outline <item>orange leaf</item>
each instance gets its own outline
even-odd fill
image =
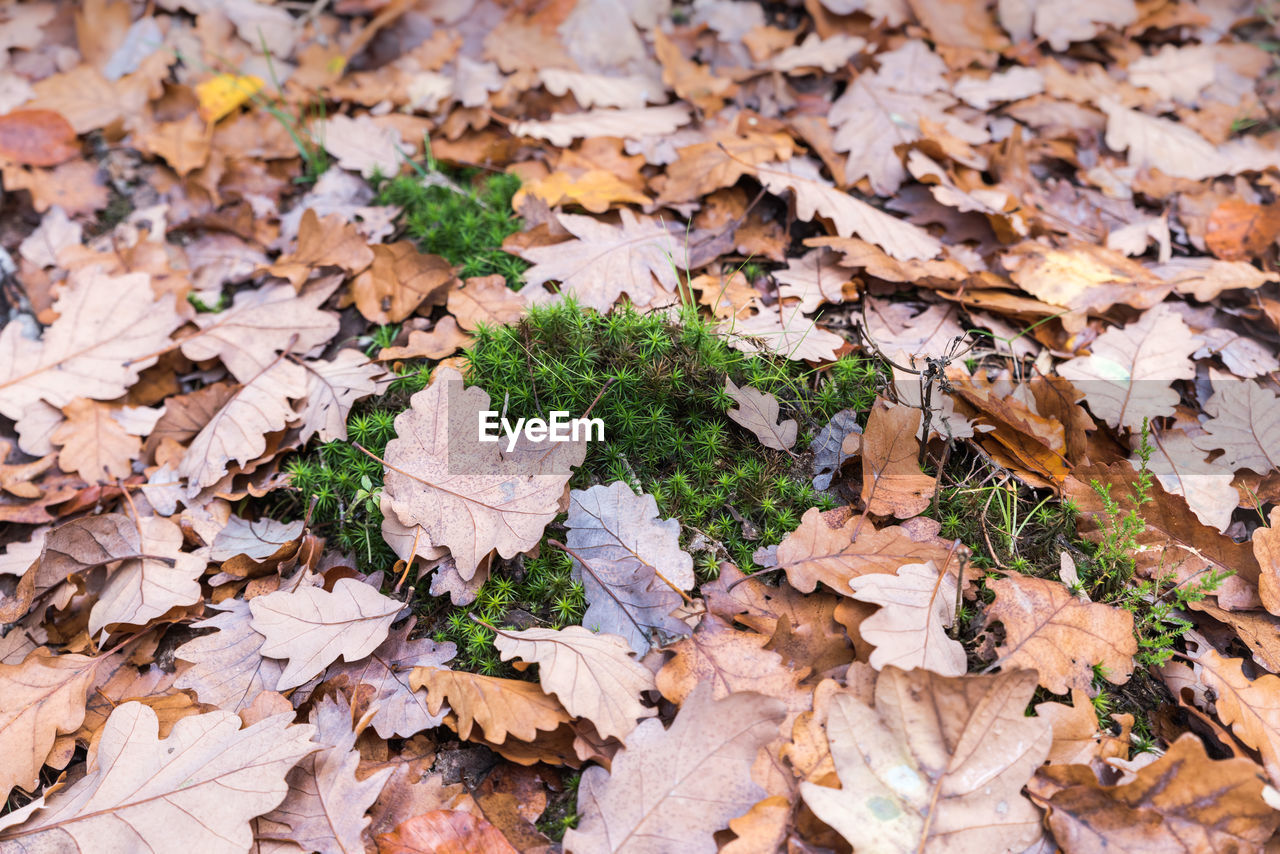
[[[79,149],[75,132],[70,123],[60,114],[51,110],[32,109],[28,110],[16,110],[0,116],[0,155],[24,165],[45,166],[55,166],[78,155]]]
[[[434,810],[416,816],[400,824],[392,832],[379,835],[376,840],[379,854],[517,854],[516,850],[494,826],[484,819],[459,810]]]

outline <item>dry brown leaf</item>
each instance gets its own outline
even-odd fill
[[[933,561],[937,565],[945,564],[950,552],[950,544],[935,537],[918,538],[905,528],[894,526],[878,529],[866,519],[856,516],[830,522],[818,508],[811,508],[802,517],[800,526],[777,547],[778,566],[784,569],[792,586],[804,593],[812,592],[818,582],[845,596],[851,595],[850,580],[866,573],[894,573],[905,563]]]
[[[50,435],[51,444],[62,447],[59,453],[59,466],[64,471],[77,473],[86,483],[93,484],[127,478],[132,472],[132,462],[141,452],[142,444],[138,437],[129,433],[114,416],[112,407],[79,397],[62,409],[68,420],[61,423]]]
[[[379,835],[376,840],[379,854],[493,854],[518,854],[498,829],[483,818],[458,810],[433,810],[419,814],[400,824],[392,832]]]
[[[571,114],[556,113],[544,121],[525,121],[512,123],[509,128],[510,133],[517,137],[523,136],[544,139],[557,148],[568,148],[575,138],[608,137],[630,138],[645,134],[669,134],[692,119],[689,107],[680,103],[658,107],[631,109],[597,109]]]
[[[818,248],[798,258],[789,259],[785,270],[776,271],[773,278],[780,284],[779,293],[783,299],[795,298],[800,300],[799,306],[801,311],[807,313],[815,312],[825,303],[837,304],[844,301],[844,289],[850,282],[851,276],[848,270],[836,263],[835,253],[822,248]]]
[[[450,642],[438,643],[426,638],[408,640],[417,618],[411,618],[397,628],[392,628],[387,639],[365,659],[330,665],[325,674],[326,682],[346,687],[350,695],[356,698],[358,711],[366,704],[373,715],[368,721],[381,738],[390,739],[394,737],[407,738],[417,733],[441,725],[444,715],[433,715],[428,711],[426,698],[409,687],[409,674],[414,666],[443,666],[456,655],[456,645]]]
[[[10,323],[0,330],[0,413],[17,421],[41,399],[59,408],[80,397],[107,401],[120,397],[169,345],[169,334],[183,323],[172,294],[157,299],[150,286],[150,276],[138,273],[110,277],[94,267],[70,276],[69,285],[52,306],[58,317],[38,342],[25,337],[18,323]]]
[[[868,512],[874,515],[892,515],[903,519],[915,516],[928,507],[936,486],[936,479],[924,474],[918,461],[920,446],[917,436],[921,420],[920,410],[900,405],[891,406],[879,398],[873,406],[861,439],[863,478],[862,496]]]
[[[1272,614],[1280,614],[1280,507],[1273,507],[1267,524],[1256,528],[1251,539],[1252,549],[1260,569],[1258,588],[1261,600],[1266,610]]]
[[[967,671],[967,658],[963,646],[948,636],[945,629],[955,620],[956,579],[949,573],[941,574],[933,562],[922,564],[903,564],[894,575],[880,573],[864,575],[851,580],[852,598],[880,605],[880,610],[860,623],[859,631],[864,640],[876,647],[869,659],[870,665],[879,671],[890,664],[906,671],[916,667],[945,676],[959,676]]]
[[[560,630],[533,628],[520,631],[497,630],[493,643],[504,661],[516,658],[539,665],[539,681],[544,691],[557,697],[570,714],[590,720],[602,736],[624,739],[639,719],[652,716],[656,711],[639,703],[640,694],[654,688],[653,674],[632,657],[630,646],[625,639],[615,635],[594,632],[580,626],[569,626]]]
[[[1071,381],[1083,395],[1092,413],[1114,427],[1140,430],[1144,420],[1172,414],[1180,396],[1169,386],[1174,380],[1194,378],[1195,369],[1189,356],[1201,345],[1179,316],[1160,306],[1144,313],[1139,320],[1107,330],[1090,346],[1090,355],[1073,359],[1057,367],[1059,375]]]
[[[56,655],[41,647],[34,650],[19,664],[0,664],[0,682],[5,698],[4,708],[0,715],[0,746],[6,761],[0,768],[0,788],[8,795],[16,785],[32,793],[38,790],[40,770],[59,735],[76,732],[84,719],[86,695],[97,668],[103,659],[74,654]]]
[[[371,820],[364,816],[393,772],[391,768],[381,769],[358,779],[356,773],[361,757],[355,746],[357,734],[352,728],[351,711],[346,703],[327,697],[313,708],[310,717],[321,749],[302,759],[287,775],[289,791],[282,803],[264,817],[268,821],[281,823],[288,826],[287,840],[309,851],[325,854],[361,854],[365,851],[364,832]]]
[[[746,813],[765,793],[750,779],[750,770],[762,745],[775,738],[785,710],[779,701],[750,693],[736,693],[715,701],[710,686],[701,686],[689,695],[668,731],[656,720],[643,721],[626,740],[625,749],[614,758],[610,772],[594,765],[583,772],[578,795],[579,826],[565,834],[565,849],[576,854],[662,854],[676,849],[689,854],[713,854],[718,849],[712,834],[728,826],[730,820]]]
[[[457,288],[449,293],[446,305],[448,311],[456,317],[458,325],[469,332],[475,332],[481,323],[505,325],[517,322],[528,310],[526,299],[522,294],[507,288],[504,277],[496,275],[469,278]]]
[[[500,745],[510,735],[522,741],[531,742],[537,740],[539,732],[549,732],[570,721],[571,716],[556,699],[544,693],[538,685],[520,680],[504,679],[433,667],[415,667],[409,677],[412,690],[427,689],[428,708],[431,714],[440,714],[445,704],[457,715],[457,735],[464,740],[471,738],[474,724],[479,724],[487,741]]]
[[[1099,731],[1098,717],[1088,691],[1074,687],[1071,692],[1072,705],[1054,702],[1043,702],[1035,705],[1036,716],[1049,721],[1053,731],[1053,742],[1048,757],[1049,764],[1080,764],[1098,767],[1109,758],[1127,759],[1129,751],[1128,738],[1120,739],[1108,732]]]
[[[1115,850],[1154,851],[1233,851],[1259,850],[1280,823],[1280,815],[1262,800],[1263,781],[1254,762],[1240,758],[1210,760],[1197,736],[1187,733],[1178,738],[1164,755],[1137,771],[1134,781],[1118,786],[1102,786],[1088,767],[1051,765],[1041,769],[1031,788],[1039,801],[1049,808],[1048,824],[1057,842],[1066,850],[1088,854]]]
[[[625,638],[637,654],[648,652],[652,635],[675,636],[689,634],[689,626],[671,615],[685,599],[681,592],[694,588],[693,558],[679,547],[680,527],[676,519],[659,520],[656,500],[648,494],[637,496],[625,482],[616,481],[608,486],[596,485],[587,490],[571,490],[567,539],[573,562],[573,577],[583,583],[588,607],[581,623]]]
[[[391,379],[390,374],[355,349],[342,349],[331,360],[310,360],[302,363],[307,372],[306,398],[298,409],[301,419],[301,441],[305,443],[315,434],[323,442],[347,439],[347,417],[353,405],[362,398],[383,393]]]
[[[728,418],[752,432],[764,447],[785,451],[792,447],[796,440],[798,425],[794,419],[780,420],[779,402],[774,395],[762,392],[750,386],[739,388],[726,376],[726,393],[739,405],[726,411]]]
[[[233,712],[239,712],[249,707],[260,693],[274,690],[284,669],[283,662],[262,656],[260,649],[266,639],[252,628],[249,603],[241,599],[230,599],[208,606],[218,613],[201,621],[191,624],[193,628],[217,630],[179,645],[174,657],[194,664],[179,674],[175,683],[177,688],[193,690],[200,702]]]
[[[107,850],[172,850],[177,839],[182,849],[220,854],[242,854],[254,842],[249,820],[274,808],[286,795],[285,773],[298,761],[317,747],[310,739],[313,727],[292,725],[292,714],[274,716],[242,730],[240,717],[223,710],[178,720],[167,738],[159,740],[157,715],[148,706],[132,701],[115,708],[107,722],[98,745],[96,765],[85,776],[46,799],[45,807],[24,823],[0,832],[0,850],[87,852]]]
[[[372,246],[372,264],[351,283],[351,293],[358,310],[366,319],[379,324],[399,324],[421,307],[443,305],[454,278],[454,269],[442,256],[420,253],[413,242],[399,241],[393,244]]]
[[[1193,657],[1194,669],[1199,681],[1214,694],[1213,703],[1219,718],[1232,728],[1233,734],[1243,742],[1258,751],[1274,786],[1280,781],[1280,677],[1268,673],[1252,681],[1244,673],[1241,659],[1223,657],[1212,649],[1205,649]]]
[[[25,165],[48,167],[57,165],[78,156],[79,150],[75,130],[62,115],[51,110],[37,110],[26,109],[10,111],[0,116],[0,157]]]
[[[252,615],[252,628],[266,639],[261,648],[262,655],[289,660],[274,689],[282,691],[301,685],[318,675],[341,655],[346,662],[354,662],[370,654],[386,639],[390,625],[403,607],[403,602],[382,595],[376,588],[352,578],[340,578],[329,592],[320,587],[304,586],[292,591],[279,591],[252,599],[249,604]]]
[[[825,728],[842,787],[838,790],[808,782],[800,783],[805,804],[858,850],[964,852],[1021,852],[1036,844],[1042,837],[1040,812],[1019,792],[1047,755],[1053,734],[1045,721],[1024,715],[1036,685],[1034,672],[1022,670],[987,676],[944,677],[919,670],[906,672],[890,667],[881,673],[876,685],[874,709],[845,693],[833,697]]]
[[[191,605],[200,601],[202,593],[198,579],[204,571],[206,563],[204,557],[181,552],[183,541],[182,531],[176,523],[162,517],[150,516],[138,518],[136,533],[132,537],[139,544],[134,553],[144,557],[124,561],[108,573],[107,581],[89,615],[88,631],[96,635],[101,629],[116,625],[143,625],[177,607]]]
[[[410,330],[407,343],[403,346],[384,347],[378,352],[377,361],[384,362],[400,359],[410,359],[423,358],[437,360],[450,356],[456,351],[469,345],[472,340],[471,336],[461,331],[454,316],[444,316],[429,332],[419,329]]]
[[[1011,574],[986,582],[996,597],[987,610],[987,626],[1000,621],[1005,629],[1005,640],[997,649],[998,663],[1003,667],[1029,667],[1039,671],[1040,683],[1053,693],[1064,694],[1074,688],[1087,689],[1093,682],[1095,665],[1101,665],[1102,675],[1113,684],[1125,684],[1131,675],[1138,647],[1134,632],[1133,613],[1101,603],[1082,602],[1062,583],[1047,579]]]
[[[675,91],[678,96],[690,102],[706,115],[714,114],[723,108],[726,99],[733,96],[737,88],[732,79],[716,76],[707,66],[701,65],[684,57],[678,45],[660,29],[654,28],[653,33],[655,57],[663,67],[663,82]]]
[[[642,75],[622,76],[609,76],[572,71],[564,68],[543,67],[545,60],[545,56],[538,64],[538,77],[543,86],[554,95],[562,96],[570,92],[579,105],[585,109],[596,106],[635,109],[643,108],[648,103],[658,103],[666,99],[661,82],[654,78]]]
[[[717,330],[726,337],[730,346],[748,353],[766,352],[781,355],[791,360],[822,362],[834,360],[845,342],[841,337],[816,325],[816,321],[803,314],[799,304],[788,306],[779,303],[771,307],[762,307],[757,304],[757,313],[742,320],[732,317],[718,325]]]
[[[788,160],[795,151],[795,142],[786,133],[764,133],[750,130],[740,131],[713,131],[710,140],[680,147],[675,162],[668,165],[664,174],[654,179],[653,186],[659,191],[659,203],[670,204],[697,200],[719,189],[734,186],[742,176],[754,174],[751,167],[770,162]]]
[[[477,414],[490,409],[488,395],[476,386],[464,390],[462,377],[453,369],[438,369],[430,386],[412,396],[409,407],[395,419],[396,438],[387,444],[384,495],[397,519],[406,527],[420,526],[431,542],[422,544],[448,547],[464,580],[472,579],[481,563],[493,550],[506,559],[528,550],[540,540],[545,527],[554,517],[571,472],[567,465],[550,474],[522,474],[519,465],[505,464],[498,443],[477,442]]]
[[[1246,468],[1264,475],[1280,467],[1280,401],[1275,393],[1255,382],[1239,380],[1228,380],[1214,385],[1214,393],[1204,407],[1215,416],[1203,423],[1204,434],[1193,438],[1194,445],[1204,451],[1223,450],[1223,454],[1215,458],[1212,464],[1232,473]]]
[[[1234,172],[1232,161],[1188,125],[1162,118],[1147,115],[1106,98],[1098,105],[1107,115],[1106,144],[1115,151],[1128,150],[1130,166],[1140,169],[1154,168],[1169,176],[1199,180]]]

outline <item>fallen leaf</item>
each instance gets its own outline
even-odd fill
[[[351,284],[351,292],[360,313],[368,320],[382,324],[400,323],[420,308],[444,304],[454,277],[454,267],[441,256],[421,253],[411,241],[399,241],[393,244],[372,246],[372,260],[367,269],[360,273]]]
[[[464,740],[471,738],[474,724],[479,724],[487,741],[500,745],[510,735],[522,741],[531,742],[538,738],[538,732],[552,731],[571,720],[571,716],[557,700],[544,693],[539,686],[532,683],[434,667],[415,667],[410,676],[410,686],[414,691],[426,687],[428,707],[431,714],[440,714],[445,704],[457,715],[457,734]]]
[[[77,473],[86,483],[93,484],[127,478],[132,472],[132,462],[141,453],[142,443],[138,437],[129,433],[114,417],[112,407],[78,397],[62,409],[67,417],[50,435],[51,444],[60,447],[59,466],[63,471]]]
[[[987,626],[998,621],[1005,627],[1005,641],[995,650],[1001,667],[1028,667],[1038,670],[1041,684],[1053,693],[1064,694],[1074,688],[1087,689],[1093,682],[1095,665],[1101,665],[1101,673],[1111,684],[1124,684],[1130,677],[1138,649],[1132,612],[1100,603],[1081,602],[1061,582],[1010,573],[1004,577],[989,580],[986,585],[995,593],[995,600],[987,609]]]
[[[0,743],[6,760],[0,772],[0,788],[8,795],[16,786],[34,794],[38,789],[40,770],[59,735],[76,732],[84,719],[86,695],[101,659],[74,654],[55,655],[45,647],[34,649],[20,664],[0,664],[0,682],[6,698],[4,710],[0,714]]]
[[[156,515],[137,519],[136,552],[139,557],[125,561],[109,571],[106,583],[89,615],[88,631],[96,635],[101,629],[116,625],[142,625],[174,608],[194,604],[200,601],[202,594],[199,579],[207,564],[203,557],[181,552],[184,537],[177,523]]]
[[[820,362],[835,360],[837,352],[845,343],[841,337],[817,326],[815,321],[802,313],[799,305],[787,306],[778,304],[772,307],[762,308],[755,314],[742,320],[732,317],[718,325],[717,330],[727,338],[730,346],[751,354],[763,352],[777,354],[793,360]]]
[[[198,103],[199,117],[209,123],[214,123],[232,113],[264,88],[265,82],[257,76],[221,73],[200,82],[194,87]]]
[[[518,854],[498,829],[483,818],[457,810],[433,810],[418,815],[398,825],[392,832],[379,835],[376,840],[379,854],[504,854]]]
[[[879,671],[890,665],[906,670],[917,667],[944,676],[961,676],[967,671],[967,659],[963,645],[947,636],[945,628],[955,622],[956,582],[950,574],[941,574],[933,562],[924,564],[904,564],[894,575],[870,574],[851,579],[852,598],[882,606],[874,614],[861,622],[859,631],[865,641],[876,647],[868,660]]]
[[[578,798],[579,825],[565,833],[564,847],[575,854],[601,854],[611,852],[634,854],[659,854],[676,848],[690,854],[715,854],[714,832],[727,827],[730,820],[746,813],[764,793],[750,778],[750,769],[761,746],[775,737],[784,714],[781,702],[750,693],[738,693],[713,701],[710,686],[701,686],[688,697],[668,731],[656,720],[643,721],[627,738],[624,750],[615,756],[610,772],[595,765],[582,773]]]
[[[888,666],[876,683],[874,708],[845,693],[833,697],[825,729],[842,787],[837,790],[805,781],[799,785],[805,804],[858,850],[965,852],[1021,852],[1035,845],[1042,837],[1040,813],[1020,791],[1046,757],[1053,735],[1046,721],[1024,715],[1037,683],[1033,671],[1017,670],[991,676],[944,677],[919,670],[907,672]]]
[[[305,399],[299,409],[301,420],[301,441],[305,443],[315,434],[324,442],[347,440],[347,418],[354,404],[367,396],[381,394],[392,379],[385,370],[354,349],[342,349],[331,360],[308,360],[302,364],[307,372],[307,386]]]
[[[388,178],[398,175],[404,163],[414,155],[417,146],[402,140],[399,132],[389,125],[381,125],[368,115],[355,116],[336,115],[317,123],[317,138],[328,153],[335,158],[340,168],[360,173],[366,180],[378,175]]]
[[[501,274],[488,276],[467,278],[460,287],[450,292],[447,299],[446,308],[456,319],[459,326],[469,332],[475,332],[482,323],[504,325],[518,322],[529,309],[523,293],[510,290]]]
[[[264,656],[289,660],[273,689],[283,691],[301,685],[318,675],[340,655],[348,662],[354,662],[370,654],[386,639],[390,626],[404,604],[385,596],[369,585],[351,578],[342,578],[335,583],[331,592],[319,587],[303,586],[291,591],[279,591],[252,599],[249,604],[252,615],[252,628],[266,638],[260,650]]]
[[[0,116],[0,156],[20,164],[45,167],[55,166],[77,156],[80,152],[76,131],[62,115],[51,110],[39,109],[13,110]]]
[[[1223,657],[1211,648],[1192,656],[1193,667],[1200,682],[1214,694],[1213,704],[1218,717],[1231,728],[1234,735],[1247,745],[1259,751],[1273,786],[1280,780],[1280,677],[1268,673],[1252,680],[1242,670],[1243,659]]]
[[[794,419],[780,420],[779,403],[776,397],[749,386],[739,389],[730,378],[726,378],[726,393],[739,405],[726,411],[726,415],[733,421],[750,430],[764,447],[786,451],[795,444],[798,425]]]
[[[211,854],[241,854],[253,843],[249,820],[274,808],[286,796],[285,774],[297,761],[314,750],[311,726],[293,726],[291,714],[277,715],[242,730],[239,716],[222,710],[180,719],[166,739],[159,739],[157,714],[143,703],[130,702],[117,707],[109,717],[98,745],[96,765],[87,775],[47,798],[44,808],[24,823],[0,832],[0,846],[16,851],[49,845],[49,850],[85,852],[109,849],[130,850],[141,844],[157,851],[170,850],[178,839],[183,847]]]
[[[472,341],[471,337],[460,330],[454,316],[445,316],[429,331],[418,329],[410,330],[407,343],[403,346],[384,347],[378,352],[377,361],[384,362],[402,359],[412,359],[423,358],[437,360],[450,356],[458,350],[467,347]]]
[[[610,137],[633,138],[642,129],[644,134],[666,134],[689,122],[692,117],[689,107],[680,103],[659,107],[628,109],[596,109],[570,114],[558,113],[543,121],[525,121],[512,123],[508,129],[513,136],[544,139],[559,148],[568,148],[575,138]]]
[[[175,650],[175,657],[194,665],[180,673],[175,682],[177,688],[193,690],[200,702],[233,712],[239,712],[249,707],[261,692],[274,690],[284,670],[284,664],[260,653],[265,637],[254,630],[251,623],[252,615],[248,602],[241,599],[230,599],[208,606],[219,613],[193,624],[192,628],[217,630],[186,642]]]
[[[936,479],[924,474],[918,461],[920,446],[917,436],[921,420],[920,410],[904,406],[891,406],[879,398],[872,407],[861,441],[863,476],[862,496],[868,512],[874,515],[891,515],[904,519],[918,515],[928,507],[936,487]]]
[[[567,542],[573,562],[573,577],[582,581],[588,606],[581,623],[624,637],[637,654],[648,652],[653,634],[676,636],[689,634],[689,626],[671,615],[685,599],[681,592],[694,587],[693,558],[679,547],[679,523],[676,519],[659,520],[656,500],[650,495],[636,495],[626,483],[618,480],[608,486],[596,485],[587,490],[572,490],[570,500]]]
[[[1232,472],[1246,468],[1264,475],[1280,467],[1280,404],[1275,393],[1253,381],[1233,381],[1215,384],[1213,395],[1206,404],[1206,410],[1216,414],[1203,423],[1204,434],[1193,438],[1192,443],[1203,451],[1224,451],[1212,464]]]

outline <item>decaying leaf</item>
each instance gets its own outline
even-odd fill
[[[615,757],[610,772],[594,765],[583,772],[578,795],[579,826],[565,834],[565,849],[574,854],[661,854],[677,849],[695,854],[711,854],[717,850],[713,835],[734,818],[747,812],[764,792],[750,778],[751,767],[761,746],[775,737],[784,712],[781,702],[750,693],[736,693],[715,701],[709,685],[697,688],[687,699],[668,731],[656,720],[643,721],[626,740],[624,750]]]
[[[514,632],[498,630],[493,642],[505,661],[514,658],[539,665],[539,681],[545,691],[556,696],[570,714],[590,720],[602,736],[623,739],[635,726],[638,719],[653,716],[655,709],[640,704],[639,695],[654,687],[653,674],[632,657],[630,646],[624,638],[610,634],[599,634],[579,626],[570,626],[559,630],[535,628]]]
[[[806,781],[800,784],[804,800],[817,816],[838,831],[856,850],[966,852],[1023,852],[1042,837],[1040,812],[1019,792],[1047,755],[1053,734],[1045,721],[1023,715],[1037,682],[1033,671],[1015,670],[992,676],[943,677],[920,670],[907,672],[888,666],[877,679],[874,709],[849,695],[834,696],[825,729],[842,787],[837,790]]]
[[[105,627],[113,625],[142,625],[176,607],[195,604],[202,596],[198,580],[207,564],[203,557],[182,552],[183,537],[180,527],[170,520],[155,516],[141,517],[137,522],[138,558],[124,561],[109,572],[106,585],[90,613],[88,629],[93,635]]]

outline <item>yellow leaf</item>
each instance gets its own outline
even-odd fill
[[[196,85],[196,92],[199,103],[199,115],[208,122],[215,122],[226,116],[249,100],[252,96],[261,91],[265,84],[262,79],[252,75],[220,74]]]

